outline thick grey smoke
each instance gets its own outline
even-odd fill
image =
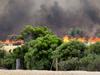
[[[86,29],[85,31],[89,33],[89,34],[93,36],[96,32],[96,31],[100,29],[100,25],[99,27],[100,21],[100,0],[0,0],[0,36],[4,36],[0,38],[5,38],[7,35],[12,34],[16,34],[20,32],[18,31],[22,29],[24,25],[30,24],[35,25],[45,25],[51,28],[56,34],[61,35],[67,31],[71,28],[78,27],[82,28],[83,30]],[[90,32],[93,31],[92,33]]]

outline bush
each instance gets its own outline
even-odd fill
[[[89,55],[85,56],[79,60],[79,70],[90,70],[91,68],[90,69],[90,64],[94,61],[95,57],[95,55],[91,54],[87,54]],[[92,66],[92,65],[91,64],[91,66]]]
[[[10,53],[7,53],[4,57],[4,67],[8,69],[15,69],[16,67],[16,59],[13,54],[9,52]]]
[[[28,52],[24,55],[26,56],[24,56],[27,69],[36,69],[40,70],[45,69],[46,70],[50,69],[52,62],[52,57],[51,59],[52,53],[56,48],[57,47],[59,47],[57,46],[61,44],[61,41],[57,36],[53,35],[45,35],[47,36],[37,38],[36,40],[33,40],[29,42],[28,43],[27,47],[28,45]]]
[[[6,54],[6,52],[4,50],[0,49],[0,67],[4,67],[4,57]]]
[[[86,47],[83,43],[76,41],[72,41],[70,42],[61,44],[58,48],[57,46],[57,49],[53,52],[53,56],[51,57],[56,58],[62,59],[65,60],[69,59],[67,58],[69,57],[76,57],[80,58],[84,56],[84,52],[86,48]]]
[[[100,42],[96,42],[98,43],[92,44],[88,47],[88,52],[86,53],[96,54],[100,55]]]
[[[5,51],[1,50],[0,51],[0,67],[4,67],[10,69],[15,69],[16,65],[16,59],[20,59],[21,61],[21,68],[24,69],[29,69],[46,70],[50,70],[50,69],[52,66],[53,65],[53,69],[55,69],[55,62],[53,63],[53,60],[58,59],[58,64],[59,70],[89,70],[100,71],[100,52],[100,42],[93,44],[89,46],[86,46],[84,43],[77,41],[74,40],[67,43],[62,43],[62,41],[55,35],[45,27],[38,27],[26,26],[26,27],[22,32],[20,36],[17,38],[24,39],[25,43],[24,45],[15,49],[11,52],[7,53]],[[80,35],[82,33],[78,30],[75,30],[75,33],[73,30],[71,33],[72,36]]]
[[[92,63],[88,64],[90,65],[88,66],[89,70],[96,71],[100,71],[100,55],[97,55]]]
[[[78,70],[79,65],[78,58],[69,58],[68,60],[64,61],[60,61],[59,64],[59,70],[66,70],[64,71],[69,70]]]

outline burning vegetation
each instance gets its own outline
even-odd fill
[[[95,71],[100,71],[100,38],[98,37],[88,37],[88,38],[82,35],[79,36],[80,33],[83,33],[78,30],[74,30],[74,33],[72,29],[72,31],[73,32],[69,33],[73,35],[66,35],[63,37],[63,41],[65,42],[62,42],[61,38],[60,38],[57,36],[46,27],[34,27],[32,25],[26,26],[20,35],[20,38],[23,38],[23,40],[16,40],[8,38],[10,39],[2,42],[6,44],[12,44],[20,42],[22,44],[24,43],[24,45],[18,45],[19,46],[9,45],[3,46],[0,51],[0,62],[4,62],[2,63],[0,63],[0,66],[9,69],[17,69],[34,70],[60,70],[64,71],[73,70],[78,70]],[[86,44],[91,43],[88,45]],[[67,42],[69,43],[64,43]],[[20,65],[17,64],[19,63]],[[25,43],[23,42],[25,41]]]
[[[1,39],[0,44],[7,45],[23,45],[24,44],[24,40],[20,39],[16,39],[17,35],[8,35],[8,38],[4,40],[2,40]]]
[[[0,41],[1,44],[8,45],[20,45],[24,44],[24,41],[22,40],[11,40],[7,39],[7,40]]]
[[[92,43],[100,42],[100,38],[98,37],[87,37],[89,38],[83,37],[73,37],[66,35],[63,37],[63,42],[66,42],[64,43],[74,40],[76,40],[83,43],[89,43],[94,44]]]

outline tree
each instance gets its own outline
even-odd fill
[[[27,43],[26,44],[20,47],[17,47],[17,48],[13,50],[13,54],[15,58],[16,59],[20,59],[20,62],[21,66],[19,66],[23,69],[27,69],[26,68],[24,61],[25,61],[24,58],[25,54],[28,52],[28,48]]]
[[[72,57],[74,58],[68,58],[68,59],[64,61],[60,61],[59,64],[59,70],[66,70],[64,71],[68,70],[66,71],[71,70],[78,70],[79,66],[79,61],[77,57]]]
[[[80,35],[80,37],[84,36],[84,32],[80,29],[76,28],[71,29],[68,33],[68,35],[70,35],[74,37],[77,37],[75,36],[79,37]]]
[[[0,45],[0,67],[4,67],[4,57],[6,53],[3,49],[2,47],[4,46],[1,44]]]
[[[8,69],[15,69],[16,67],[16,59],[13,53],[11,52],[7,53],[6,54],[4,57],[4,67]]]
[[[64,70],[73,70],[78,69],[78,60],[84,56],[84,54],[86,47],[84,44],[78,41],[71,41],[67,43],[62,43],[61,45],[57,47],[55,51],[52,52],[53,54],[52,58],[54,59],[58,58],[59,65],[59,69]]]
[[[50,69],[50,68],[52,61],[51,57],[53,49],[54,51],[56,47],[60,44],[61,44],[61,40],[55,35],[50,31],[49,30],[48,28],[44,27],[40,27],[26,26],[23,31],[22,31],[20,36],[17,37],[20,39],[24,39],[25,43],[25,44],[20,47],[19,47],[15,49],[11,52],[5,57],[5,63],[6,61],[5,65],[14,69],[15,69],[15,67],[16,59],[20,59],[21,67],[23,69]]]
[[[98,43],[92,44],[88,47],[87,53],[96,54],[98,54],[99,56],[100,52],[100,42],[96,42]]]
[[[51,59],[52,54],[52,50],[53,52],[55,50],[57,46],[61,44],[61,41],[57,36],[53,35],[49,35],[49,34],[43,37],[40,37],[35,40],[30,41],[27,46],[29,47],[27,48],[29,48],[27,53],[25,55],[25,61],[27,69],[46,69],[44,70],[50,69],[52,62],[52,57]]]
[[[9,53],[6,53],[5,57],[4,58],[4,63],[6,68],[11,69],[16,69],[16,59],[20,59],[20,61],[21,67],[20,65],[21,69],[26,69],[25,62],[24,64],[24,59],[25,53],[29,52],[28,51],[27,46],[28,48],[27,43],[24,45],[23,45],[20,47],[15,48],[13,51],[9,51]]]
[[[4,67],[3,64],[4,66],[4,61],[3,63],[4,59],[4,51],[0,50],[0,67]]]
[[[52,35],[53,34],[47,27],[43,27],[39,26],[38,27],[34,27],[30,25],[28,25],[22,30],[21,35],[17,36],[19,37],[17,38],[24,39],[24,41],[28,41],[34,39],[35,41],[36,38],[46,36],[44,35],[51,34]]]
[[[57,48],[53,53],[54,56],[53,57],[55,58],[68,59],[68,57],[75,57],[82,58],[80,57],[84,56],[84,52],[86,48],[85,44],[82,43],[78,41],[69,41],[71,42],[61,44],[58,48],[57,46]]]
[[[95,59],[94,60],[89,66],[89,70],[98,71],[100,71],[100,55],[96,55]]]
[[[94,54],[89,54],[86,56],[82,57],[79,61],[79,70],[91,70],[93,65],[91,65],[94,60],[95,60],[95,56],[97,55]]]

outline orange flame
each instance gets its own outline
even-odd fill
[[[6,39],[8,40],[0,41],[0,43],[8,45],[13,44],[11,45],[16,44],[20,44],[18,45],[24,44],[24,41],[22,40],[10,40]]]
[[[84,43],[85,41],[86,43],[86,39],[82,37],[80,38],[77,39],[77,40]]]
[[[63,42],[69,42],[70,40],[70,39],[66,34],[63,38]]]
[[[71,41],[71,40],[75,40],[85,43],[86,42],[93,43],[100,42],[100,38],[96,37],[84,38],[86,37],[70,37],[66,35],[63,37],[63,42],[66,42],[64,43]]]
[[[100,38],[95,37],[91,37],[91,39],[90,37],[88,41],[92,43],[100,42]]]

